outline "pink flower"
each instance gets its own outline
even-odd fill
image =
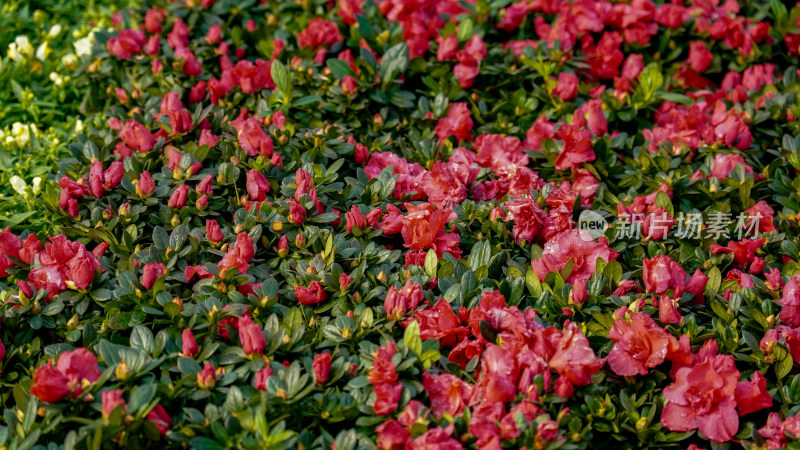
[[[249,316],[244,316],[239,318],[238,329],[239,336],[242,343],[243,351],[247,355],[262,353],[265,349],[267,344],[262,328],[255,324]]]
[[[600,242],[594,242],[588,232],[578,229],[570,229],[560,233],[545,243],[543,251],[540,258],[532,261],[532,267],[534,272],[540,280],[544,279],[549,272],[559,272],[569,260],[573,260],[573,269],[565,281],[570,284],[575,285],[577,281],[584,281],[588,279],[594,274],[597,259],[601,258],[607,262],[614,260],[618,257],[618,253],[609,247],[602,237]]]
[[[306,305],[313,305],[321,302],[327,300],[327,295],[318,281],[312,281],[308,287],[298,286],[295,287],[295,295],[300,303]]]
[[[332,359],[330,353],[323,352],[315,355],[312,365],[314,373],[315,381],[318,384],[324,384],[328,382],[330,375],[332,364]]]
[[[662,294],[671,289],[676,297],[680,297],[686,282],[687,275],[679,263],[675,262],[668,255],[659,255],[652,258],[646,258],[642,260],[643,280],[644,284],[648,292],[658,294]]]
[[[551,369],[565,377],[573,384],[579,386],[585,386],[591,383],[591,376],[599,371],[603,364],[602,360],[597,357],[589,345],[589,341],[579,328],[572,321],[566,320],[561,336],[555,344],[555,352],[548,362]]]
[[[267,382],[270,377],[274,374],[272,370],[268,365],[258,371],[255,376],[254,384],[256,389],[264,391],[267,390]]]
[[[124,29],[119,32],[117,36],[109,39],[107,43],[107,48],[108,52],[121,59],[128,59],[141,50],[146,42],[146,37],[143,31],[131,29]]]
[[[467,103],[462,102],[452,104],[449,109],[447,116],[439,120],[435,128],[435,134],[441,140],[445,140],[448,136],[453,135],[457,141],[468,140],[472,140],[471,130],[473,126],[473,122],[470,116],[469,109]]]
[[[555,167],[559,170],[574,169],[579,167],[581,163],[594,161],[596,156],[592,147],[591,139],[591,135],[588,130],[579,130],[576,126],[564,124],[558,130],[555,137],[563,142],[563,147],[556,160]]]
[[[556,88],[552,92],[563,101],[570,101],[577,97],[578,89],[580,83],[578,78],[576,75],[566,72],[560,72]]]
[[[102,416],[104,420],[108,420],[117,407],[121,405],[121,409],[124,413],[126,403],[122,396],[123,394],[122,390],[117,389],[115,390],[107,390],[102,392],[101,396],[102,412]]]
[[[701,73],[708,69],[713,59],[713,54],[708,50],[705,41],[694,41],[690,43],[688,60],[687,61],[692,69],[699,73]]]
[[[191,329],[183,329],[181,338],[182,342],[182,350],[181,352],[182,356],[189,358],[193,358],[198,355],[199,350],[197,342]]]
[[[774,401],[767,391],[767,383],[765,378],[757,369],[752,376],[752,380],[738,383],[735,390],[735,394],[738,410],[741,417],[763,409],[772,407]]]
[[[143,267],[142,284],[144,285],[145,289],[150,290],[155,282],[158,279],[165,274],[166,269],[164,265],[160,263],[148,263]]]
[[[166,433],[173,424],[172,420],[162,405],[158,404],[147,414],[147,420],[151,423],[156,426],[162,436],[166,434]]]
[[[710,439],[717,442],[726,442],[736,434],[739,424],[739,415],[736,410],[735,391],[740,374],[735,365],[732,355],[708,355],[691,365],[678,369],[675,375],[675,382],[663,389],[663,395],[667,401],[661,415],[662,424],[669,430],[682,432],[697,429]]]
[[[457,417],[462,414],[472,393],[472,387],[469,383],[465,382],[454,375],[447,373],[435,375],[424,370],[422,381],[423,387],[430,400],[431,410],[436,418],[441,418],[446,413],[453,417]]]
[[[412,311],[416,308],[424,298],[424,294],[421,286],[409,279],[403,288],[399,290],[395,287],[391,286],[388,291],[384,302],[384,306],[387,316],[387,320],[398,320],[403,318],[407,312]]]
[[[778,302],[782,307],[779,317],[782,323],[794,327],[800,327],[800,284],[796,279],[792,279],[784,285],[781,298]]]
[[[129,147],[134,151],[143,152],[148,152],[152,150],[156,142],[156,138],[145,126],[133,119],[127,121],[119,132],[119,138]]]
[[[34,374],[34,384],[31,388],[30,393],[39,399],[48,403],[56,403],[72,393],[73,397],[78,397],[82,391],[81,383],[85,380],[92,384],[101,376],[96,356],[84,348],[78,348],[72,351],[67,351],[60,354],[55,367],[51,363],[37,368]]]
[[[319,18],[315,18],[310,21],[305,29],[296,36],[300,47],[307,47],[313,50],[323,47],[328,47],[343,40],[342,36],[335,24],[331,21]]]
[[[654,368],[665,361],[670,343],[675,339],[662,328],[656,325],[652,318],[647,313],[629,313],[626,307],[622,307],[614,313],[616,319],[609,332],[609,337],[615,344],[607,358],[609,366],[616,374],[624,376],[644,375],[648,374],[648,368]]]

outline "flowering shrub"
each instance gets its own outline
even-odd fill
[[[646,447],[791,446],[800,433],[800,275],[798,241],[798,53],[800,7],[744,2],[475,1],[366,1],[242,2],[205,0],[149,4],[111,17],[112,28],[93,33],[76,78],[85,86],[100,86],[104,120],[75,138],[35,205],[56,232],[44,233],[24,225],[0,233],[2,399],[5,419],[0,445],[135,446],[215,448],[547,448]]]

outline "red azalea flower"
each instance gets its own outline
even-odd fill
[[[600,242],[594,242],[588,232],[578,229],[571,229],[560,233],[545,243],[543,252],[539,259],[532,261],[532,268],[539,279],[543,280],[549,272],[559,272],[570,259],[573,261],[573,268],[571,273],[565,281],[570,284],[575,285],[578,280],[586,281],[594,274],[597,259],[601,258],[608,262],[615,260],[618,256],[617,252],[610,248],[602,236]]]
[[[145,289],[150,290],[157,279],[164,275],[166,271],[166,269],[164,265],[160,263],[148,263],[143,267],[142,284],[144,285]]]
[[[162,436],[166,434],[173,422],[162,405],[158,404],[147,414],[147,420],[151,423],[156,426],[159,432]]]
[[[662,424],[669,430],[682,432],[697,429],[710,439],[717,442],[726,442],[736,434],[739,424],[739,415],[736,410],[735,391],[740,374],[736,368],[732,355],[709,355],[690,366],[679,368],[675,375],[675,382],[664,389],[663,394],[667,401],[661,415]]]
[[[119,138],[129,147],[133,150],[139,152],[148,152],[152,150],[156,142],[156,138],[145,126],[133,119],[126,122],[119,133]]]
[[[473,122],[470,116],[469,109],[467,103],[451,103],[447,116],[439,120],[435,128],[435,134],[442,141],[452,134],[457,141],[468,140],[472,139],[471,131],[473,126]]]
[[[738,383],[735,390],[735,394],[739,415],[744,416],[763,409],[772,407],[774,401],[767,391],[767,383],[765,378],[759,371],[755,371],[752,376],[752,380]]]
[[[181,355],[190,358],[194,358],[199,352],[199,348],[193,333],[189,328],[183,330],[181,338],[182,342],[182,348]]]
[[[239,318],[238,329],[239,336],[242,344],[243,352],[248,355],[255,354],[261,354],[266,348],[267,343],[262,328],[255,324],[249,316],[244,316]]]
[[[447,373],[436,375],[423,371],[423,387],[430,400],[431,406],[431,410],[436,418],[441,418],[446,413],[453,417],[457,417],[462,414],[472,393],[472,386],[454,375]]]
[[[646,375],[649,368],[653,368],[663,363],[667,355],[669,347],[675,339],[661,327],[657,326],[651,317],[647,314],[642,312],[630,314],[625,306],[613,313],[616,319],[609,332],[609,337],[615,344],[607,358],[609,366],[616,374],[624,376]]]
[[[122,390],[117,389],[113,390],[107,390],[102,392],[101,396],[102,412],[102,416],[104,420],[108,420],[111,415],[117,407],[121,405],[122,412],[125,412],[125,407],[126,403],[122,396],[123,394]]]
[[[373,408],[376,415],[381,416],[393,413],[397,408],[404,387],[400,381],[394,384],[382,383],[377,385],[373,388],[373,392],[376,398],[373,404]]]
[[[578,386],[585,386],[591,383],[591,375],[599,371],[603,364],[602,360],[597,357],[589,345],[588,340],[579,328],[569,320],[566,320],[560,339],[555,344],[555,352],[548,362],[550,368],[567,378],[572,383]]]
[[[671,289],[674,297],[679,297],[683,291],[687,276],[680,264],[674,261],[668,255],[659,255],[652,258],[646,258],[642,260],[643,280],[644,284],[648,292],[658,294],[662,294]]]
[[[324,384],[328,382],[330,375],[332,363],[332,359],[330,353],[323,352],[315,355],[312,365],[314,373],[315,381],[318,384]]]
[[[295,295],[300,303],[306,305],[313,305],[324,301],[328,298],[326,293],[318,281],[312,281],[308,287],[298,286],[295,287]]]
[[[79,348],[74,350],[61,353],[55,367],[50,364],[39,367],[34,374],[34,383],[30,393],[46,403],[56,403],[71,393],[76,398],[82,391],[81,383],[85,380],[93,384],[100,376],[100,372],[95,355],[84,348]]]
[[[384,306],[387,316],[387,320],[398,320],[403,318],[407,312],[415,310],[420,303],[424,299],[424,294],[421,286],[409,279],[402,289],[398,290],[395,286],[391,286],[388,291],[384,302]]]

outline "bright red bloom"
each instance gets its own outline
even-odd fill
[[[720,153],[715,156],[713,161],[709,177],[715,177],[721,180],[728,178],[737,165],[741,165],[743,167],[746,174],[754,174],[753,169],[747,164],[742,156],[737,154],[724,154]],[[736,129],[731,132],[737,136],[740,134]]]
[[[384,307],[387,315],[387,320],[398,320],[403,318],[407,312],[412,311],[416,308],[424,298],[424,294],[421,286],[413,281],[409,279],[402,289],[398,290],[395,286],[391,286],[388,290],[384,303]]]
[[[188,184],[180,184],[172,193],[168,201],[168,205],[170,208],[177,209],[183,208],[187,204],[188,190]]]
[[[206,233],[207,237],[211,242],[215,243],[219,243],[224,239],[224,235],[216,220],[212,219],[206,219]]]
[[[146,43],[146,38],[145,33],[139,30],[129,29],[124,29],[119,32],[117,36],[109,39],[107,43],[107,48],[108,52],[121,59],[128,59],[140,51]]]
[[[91,383],[95,382],[100,376],[100,372],[95,355],[84,348],[78,348],[72,351],[67,351],[60,354],[55,367],[50,364],[39,367],[34,374],[34,384],[31,389],[31,394],[48,403],[56,403],[72,393],[73,397],[78,397],[82,391],[81,383],[85,380]]]
[[[315,50],[321,47],[329,47],[335,43],[343,41],[343,37],[334,23],[330,21],[320,18],[314,18],[309,22],[307,27],[296,36],[300,47],[307,47]]]
[[[574,169],[579,167],[581,163],[594,161],[596,156],[592,147],[590,130],[581,130],[573,125],[563,124],[558,130],[555,137],[563,142],[563,147],[556,160],[555,167],[559,170]]]
[[[396,354],[396,344],[392,341],[388,341],[385,347],[378,348],[375,358],[373,360],[373,365],[369,373],[368,381],[375,386],[382,384],[394,384],[397,380],[397,374],[395,371],[395,365],[391,358]]]
[[[198,355],[199,350],[197,342],[191,329],[186,328],[182,332],[181,340],[182,342],[182,348],[181,355],[189,358],[193,358]]]
[[[476,173],[468,167],[463,165],[436,161],[430,171],[429,171],[422,176],[422,189],[427,196],[429,201],[438,208],[448,208],[460,203],[467,199],[468,190],[467,185],[474,181]]]
[[[687,61],[693,70],[699,73],[704,72],[710,65],[714,55],[708,50],[705,41],[694,41],[690,43],[688,60]]]
[[[111,415],[118,406],[122,406],[122,411],[125,412],[125,407],[126,403],[122,396],[123,394],[122,390],[117,389],[113,390],[109,390],[103,391],[101,395],[102,411],[102,415],[103,419],[108,420]]]
[[[559,272],[569,260],[573,260],[573,270],[565,281],[570,284],[575,285],[577,281],[584,281],[588,279],[594,274],[597,259],[601,258],[607,262],[614,260],[618,257],[618,253],[609,247],[603,237],[600,242],[594,242],[588,232],[578,229],[570,229],[557,235],[545,243],[541,258],[532,261],[532,268],[539,279],[543,280],[549,272]]]
[[[173,423],[172,419],[167,413],[163,406],[158,403],[147,415],[147,420],[151,423],[156,426],[162,436],[169,430]]]
[[[249,316],[244,316],[239,318],[238,331],[244,353],[249,355],[254,354],[261,354],[266,348],[267,343],[262,328],[255,324]]]
[[[364,214],[360,211],[356,205],[352,205],[350,210],[345,215],[346,223],[345,227],[348,232],[352,233],[354,226],[363,231],[367,228],[367,222]]]
[[[264,391],[267,390],[267,382],[270,377],[274,375],[273,371],[268,365],[257,372],[255,376],[254,384],[256,389]]]
[[[373,406],[376,415],[382,416],[393,413],[397,408],[403,389],[403,385],[400,381],[394,384],[382,383],[377,385],[372,389],[376,397]]]
[[[389,419],[388,421],[384,422],[375,429],[375,432],[378,437],[377,442],[378,449],[383,450],[403,450],[407,442],[411,437],[411,433],[405,428],[393,419]]]
[[[743,268],[752,262],[757,249],[766,242],[764,239],[743,239],[738,242],[732,240],[724,247],[717,244],[712,244],[709,249],[712,254],[716,254],[721,252],[730,253],[733,255],[733,259],[737,266]]]
[[[642,260],[643,280],[644,284],[648,292],[658,294],[662,294],[671,289],[676,297],[679,297],[683,291],[687,276],[680,264],[674,261],[668,255],[659,255],[652,258],[646,258]]]
[[[298,286],[295,287],[295,295],[300,303],[306,305],[313,305],[321,302],[327,300],[327,295],[318,281],[312,281],[308,287]]]
[[[197,373],[197,384],[200,389],[208,390],[213,388],[215,386],[216,378],[216,373],[215,369],[211,363],[205,362],[203,367],[201,371]]]
[[[767,385],[766,380],[762,374],[756,370],[752,376],[752,380],[738,383],[735,390],[735,395],[739,414],[743,416],[763,409],[772,407],[774,401],[767,391]]]
[[[778,302],[782,307],[779,317],[782,323],[794,327],[800,327],[800,284],[796,279],[792,279],[784,285],[781,298]]]
[[[555,131],[554,124],[548,121],[546,115],[540,115],[532,126],[526,131],[526,138],[523,144],[524,149],[540,150],[543,139],[551,139],[555,137]]]
[[[142,284],[144,285],[145,289],[150,290],[157,279],[158,279],[165,274],[166,270],[165,266],[161,263],[148,263],[143,267]]]
[[[563,101],[570,101],[577,97],[578,89],[580,83],[578,78],[576,75],[566,72],[561,72],[559,75],[557,85],[553,92],[557,96]]]
[[[246,174],[246,187],[250,200],[259,201],[264,201],[266,198],[266,193],[270,192],[270,185],[266,178],[256,169],[251,169]]]
[[[609,332],[609,337],[615,344],[607,358],[608,365],[616,374],[624,376],[644,375],[648,374],[648,368],[653,368],[664,362],[670,345],[674,338],[662,328],[658,326],[648,314],[642,312],[630,314],[625,306],[615,312],[616,319]]]
[[[480,135],[474,140],[473,145],[477,153],[477,157],[476,162],[483,167],[491,168],[496,172],[506,169],[510,166],[527,166],[529,159],[528,155],[524,152],[521,142],[515,137],[496,134]]]
[[[439,120],[435,128],[435,134],[441,140],[445,140],[448,136],[453,135],[457,141],[468,140],[472,139],[471,131],[473,126],[473,122],[470,116],[468,104],[460,101],[460,103],[451,104],[447,116]]]
[[[145,126],[133,119],[131,119],[125,123],[119,133],[119,138],[129,147],[134,151],[143,152],[148,152],[152,150],[157,140],[156,136],[148,130]]]
[[[446,413],[453,417],[457,417],[461,415],[467,405],[472,393],[472,387],[469,383],[465,382],[454,375],[447,373],[435,375],[424,370],[422,383],[424,390],[430,399],[431,409],[435,417],[440,418]]]
[[[585,386],[591,383],[591,375],[598,372],[603,365],[603,361],[597,357],[589,345],[588,339],[575,324],[568,320],[566,320],[560,339],[555,344],[555,352],[549,361],[550,368],[564,376],[573,384],[579,386]]]
[[[6,256],[19,257],[24,260],[28,258],[22,258],[22,246],[18,237],[10,232],[10,227],[6,227],[0,234],[0,277],[4,277],[8,274],[6,270],[14,265]],[[29,264],[33,259],[33,255],[30,255],[29,261],[25,261]],[[36,242],[38,245],[38,240],[35,235],[32,235]],[[29,253],[31,249],[29,245],[27,253]],[[39,247],[37,244],[35,247]]]
[[[675,382],[664,389],[663,394],[667,401],[661,415],[661,422],[668,430],[681,432],[697,429],[710,439],[717,442],[726,442],[736,434],[739,424],[739,415],[736,410],[735,391],[740,374],[735,365],[732,355],[709,355],[689,366],[679,368],[675,374]]]
[[[260,155],[268,157],[272,155],[273,151],[273,141],[266,133],[262,125],[255,118],[248,118],[237,128],[238,134],[238,141],[241,148],[247,152],[249,156],[256,156]]]
[[[323,352],[315,355],[312,365],[314,373],[315,381],[318,384],[324,384],[328,382],[330,375],[332,364],[332,358],[330,353]]]

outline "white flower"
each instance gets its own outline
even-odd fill
[[[57,37],[61,32],[63,28],[58,24],[54,24],[51,28],[48,33],[48,37],[53,38]]]
[[[49,49],[47,43],[48,42],[43,42],[37,49],[36,54],[36,58],[44,62],[46,59],[48,52],[49,54]]]
[[[15,175],[10,178],[10,182],[13,189],[20,195],[27,198],[28,195],[26,191],[27,184],[20,176]]]
[[[34,195],[38,195],[41,191],[41,186],[42,178],[37,176],[33,178],[32,183],[32,190]]]
[[[84,130],[83,123],[79,118],[77,121],[76,119],[75,129],[75,133],[80,133]]]
[[[33,49],[27,36],[23,35],[15,37],[15,42],[10,43],[8,49],[8,56],[13,60],[18,62],[22,61],[33,56]]]
[[[76,53],[79,57],[86,55],[90,57],[92,48],[93,35],[90,35],[84,38],[75,41],[74,45]]]
[[[18,147],[24,148],[28,146],[30,141],[30,130],[28,125],[24,125],[19,122],[15,122],[12,126],[12,132],[13,140],[16,141]]]

